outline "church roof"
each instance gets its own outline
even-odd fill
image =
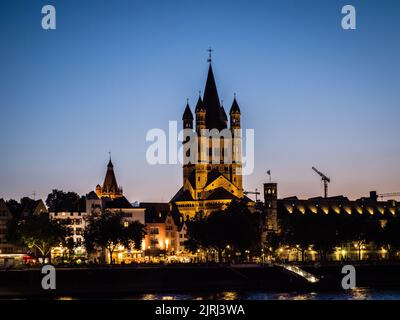
[[[236,97],[235,97],[232,104],[230,111],[230,114],[235,113],[239,113],[239,115],[241,111],[240,110],[239,106],[237,102]]]
[[[221,111],[223,119],[223,120],[227,122],[228,120],[228,118],[224,108],[222,104],[221,107]]]
[[[228,200],[239,199],[235,195],[228,191],[224,188],[222,187],[220,187],[216,189],[207,197],[207,200]]]
[[[196,106],[195,111],[196,113],[200,111],[205,111],[204,105],[202,100],[201,96],[199,96]]]
[[[184,190],[186,191],[181,192],[174,197],[173,201],[192,201],[194,200],[189,190]]]
[[[203,102],[206,109],[206,127],[209,129],[213,129],[215,128],[219,130],[226,128],[226,125],[224,121],[223,115],[221,111],[221,107],[217,89],[211,64],[210,62],[208,73],[205,89],[204,91]]]
[[[118,186],[113,168],[113,165],[111,160],[110,158],[107,168],[107,172],[104,181],[102,189],[102,192],[107,193],[120,193],[120,190]]]
[[[206,185],[207,186],[218,178],[223,174],[218,171],[218,170],[215,169],[213,170],[209,172],[208,172],[207,176],[207,180]]]
[[[184,191],[183,186],[175,195],[171,200],[170,202],[183,201],[192,201],[194,200],[192,196],[191,195],[189,190],[185,190]]]
[[[182,119],[183,120],[194,120],[194,118],[192,112],[188,103],[187,103]]]

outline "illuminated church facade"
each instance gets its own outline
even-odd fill
[[[242,171],[241,124],[241,111],[235,95],[229,113],[229,121],[223,105],[220,101],[210,57],[209,62],[208,74],[203,97],[199,96],[193,115],[190,105],[187,103],[182,119],[184,129],[188,133],[184,134],[183,151],[183,185],[170,202],[185,218],[193,218],[198,212],[206,215],[214,211],[223,209],[233,200],[243,199],[249,203],[253,202],[244,195]],[[195,136],[196,142],[195,148],[184,148],[190,142],[188,136]],[[220,134],[216,138],[211,139],[210,132]],[[195,155],[190,153],[195,151]]]

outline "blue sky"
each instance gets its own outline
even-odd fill
[[[118,181],[130,201],[169,201],[182,184],[181,165],[149,166],[144,155],[149,144],[145,139],[147,131],[153,128],[168,129],[168,120],[180,120],[188,97],[193,108],[199,91],[204,89],[207,70],[207,48],[213,47],[213,65],[220,97],[229,109],[235,91],[241,108],[244,127],[255,129],[255,172],[243,179],[247,190],[261,189],[269,168],[279,185],[279,196],[297,195],[303,197],[321,195],[323,191],[319,178],[311,169],[313,165],[331,177],[330,195],[344,194],[352,198],[363,196],[371,190],[382,192],[400,191],[400,104],[400,43],[400,3],[394,0],[262,1],[174,1],[2,0],[0,6],[0,151],[0,198],[18,198],[34,193],[45,198],[53,187],[85,194],[103,181],[108,157],[108,151],[112,151]],[[46,4],[55,5],[57,12],[57,30],[47,32],[41,28],[41,7]],[[346,4],[353,4],[357,11],[357,30],[346,31],[341,28],[341,7]]]

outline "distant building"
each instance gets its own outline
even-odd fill
[[[10,243],[8,243],[7,238],[8,224],[13,218],[11,213],[3,199],[0,199],[0,266],[18,265],[23,263],[23,258],[26,252],[26,249],[18,247]]]
[[[123,196],[123,192],[122,187],[118,186],[114,171],[114,167],[110,158],[109,162],[107,166],[107,170],[105,178],[103,184],[103,186],[97,185],[95,191],[98,197],[101,198],[108,198],[112,199],[119,198]]]
[[[208,74],[203,97],[199,97],[195,109],[196,121],[194,129],[193,123],[194,119],[193,114],[188,103],[183,114],[183,128],[194,131],[198,139],[197,154],[194,161],[189,149],[184,151],[183,180],[183,185],[170,202],[183,216],[194,217],[197,212],[201,212],[206,215],[211,212],[225,208],[233,200],[245,198],[249,203],[253,202],[244,196],[242,178],[242,161],[241,136],[234,139],[234,131],[241,130],[241,111],[235,96],[229,113],[230,125],[228,129],[228,118],[219,98],[210,58]],[[217,139],[217,146],[213,145],[210,138],[202,133],[207,129],[227,133],[228,139],[222,134]],[[218,162],[212,157],[218,153]],[[185,139],[184,146],[189,141]]]
[[[278,187],[277,183],[264,183],[264,206],[265,218],[263,240],[265,241],[270,233],[279,233],[282,231],[279,222],[281,218],[297,215],[309,215],[313,216],[318,215],[358,215],[368,217],[373,217],[379,220],[382,226],[386,225],[387,220],[396,215],[400,215],[400,202],[394,200],[384,201],[379,201],[375,191],[371,191],[369,197],[365,197],[355,200],[349,200],[346,196],[321,197],[317,197],[306,199],[298,199],[297,196],[278,199]],[[339,249],[330,256],[331,260],[340,260],[350,258],[354,260],[358,260],[359,250],[354,243],[343,244],[343,249],[339,251]],[[363,245],[361,258],[367,258],[378,253],[382,258],[385,254],[385,252],[376,247],[374,243]],[[298,260],[298,252],[289,249],[281,251],[281,255],[290,260]],[[310,248],[306,254],[307,260],[315,260],[315,252]]]
[[[44,213],[48,213],[48,210],[46,206],[43,201],[44,200],[38,199],[40,200],[34,200],[28,201],[22,209],[21,218],[23,219],[33,215],[38,215]]]
[[[185,242],[187,239],[187,227],[183,217],[179,212],[170,212],[168,204],[156,203],[141,203],[141,206],[146,209],[146,232],[144,248],[146,255],[155,256],[164,253],[171,255],[178,255],[185,252]]]
[[[55,220],[63,221],[68,228],[69,228],[71,232],[71,236],[68,238],[72,238],[74,245],[74,253],[75,257],[82,257],[86,255],[86,251],[84,245],[84,240],[83,236],[86,225],[87,212],[86,211],[86,199],[83,197],[79,200],[77,208],[73,208],[69,211],[53,212],[49,212],[50,219]],[[59,257],[64,257],[66,254],[67,248],[63,247],[54,247],[51,252],[52,258]]]

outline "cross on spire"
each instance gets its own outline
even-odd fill
[[[209,54],[209,56],[207,62],[210,63],[212,62],[212,53],[213,51],[210,46],[208,50],[207,50]]]

